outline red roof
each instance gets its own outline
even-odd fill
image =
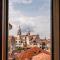
[[[51,60],[51,55],[45,54],[46,53],[41,53],[37,55],[32,57],[32,60]]]
[[[33,48],[32,48],[20,53],[21,54],[17,54],[16,59],[26,60],[24,59],[26,58],[32,58],[32,57],[41,53],[44,53],[50,55],[50,53],[41,49],[42,48],[35,47]]]

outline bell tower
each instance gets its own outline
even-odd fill
[[[17,35],[21,36],[19,35],[21,35],[21,30],[20,25],[17,33]]]

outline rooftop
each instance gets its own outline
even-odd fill
[[[33,56],[36,56],[40,54],[40,56],[41,54],[43,58],[45,55],[50,56],[50,53],[46,51],[41,49],[42,48],[34,47],[32,48],[27,50],[23,52],[21,52],[21,53],[16,55],[16,59],[26,60],[24,59],[27,58],[29,59],[33,57],[34,60],[35,57]]]

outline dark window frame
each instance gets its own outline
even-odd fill
[[[51,0],[53,1],[52,4],[52,16],[54,16],[50,19],[54,20],[51,22],[53,23],[52,26],[52,40],[53,38],[52,45],[53,49],[52,50],[52,56],[54,57],[53,60],[59,60],[59,0]],[[7,14],[8,10],[8,0],[3,0],[3,5],[2,3],[3,7],[2,5],[3,12],[2,15],[4,18],[2,20],[2,59],[5,60],[7,59],[7,48],[6,50],[7,44],[6,43],[8,42],[6,40],[8,39],[7,35],[8,31],[7,33],[8,29],[7,31],[8,27],[7,28],[8,24],[8,12]],[[56,45],[55,46],[55,44],[56,44]],[[57,54],[54,54],[55,53]]]

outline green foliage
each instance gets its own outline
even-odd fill
[[[20,51],[24,49],[20,47],[16,47],[16,50]]]

